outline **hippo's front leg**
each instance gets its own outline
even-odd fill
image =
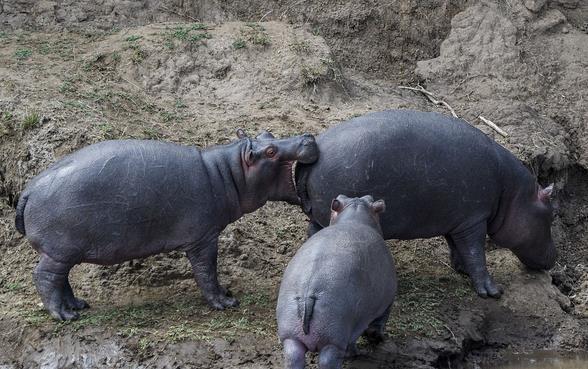
[[[450,234],[449,236],[452,241],[449,246],[454,245],[455,251],[462,267],[469,276],[478,295],[484,298],[490,296],[498,299],[502,293],[501,288],[497,286],[487,271],[485,253],[485,249],[486,223],[479,223],[462,231]]]
[[[235,307],[239,305],[238,299],[228,296],[228,290],[219,285],[217,273],[218,238],[218,234],[204,243],[200,243],[191,249],[187,250],[186,254],[191,264],[195,279],[209,305],[213,308],[220,310],[230,307]]]

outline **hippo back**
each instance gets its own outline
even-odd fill
[[[181,245],[193,243],[210,228],[206,222],[198,221],[213,218],[214,209],[210,207],[209,195],[210,183],[198,149],[156,141],[121,140],[103,142],[89,146],[61,159],[31,181],[25,190],[28,200],[24,216],[27,235],[34,247],[58,260],[71,260],[109,264],[171,250]],[[196,217],[195,211],[205,215]]]
[[[316,222],[324,227],[328,225],[330,215],[329,202],[339,194],[344,194],[350,197],[359,197],[369,194],[377,198],[383,198],[389,209],[382,215],[381,222],[385,238],[411,239],[436,236],[492,217],[497,209],[502,188],[501,167],[501,157],[509,153],[480,131],[463,121],[439,114],[404,110],[373,113],[344,122],[319,135],[317,141],[321,156],[314,165],[298,165],[296,175],[297,183],[305,212]]]
[[[330,226],[320,231],[305,242],[292,259],[286,269],[281,283],[277,305],[278,336],[282,339],[297,336],[312,352],[328,343],[336,343],[345,347],[349,341],[353,341],[366,329],[368,324],[383,313],[393,302],[396,291],[396,274],[393,259],[384,240],[376,229],[362,224],[345,223]],[[301,303],[310,296],[316,296],[308,335],[304,334],[302,328]]]

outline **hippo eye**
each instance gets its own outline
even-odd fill
[[[270,158],[274,156],[276,152],[275,148],[271,147],[268,147],[265,152],[266,156]]]

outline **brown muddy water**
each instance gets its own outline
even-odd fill
[[[498,366],[494,366],[490,367],[484,366],[483,369],[588,369],[588,353],[578,354],[570,354],[564,355],[554,352],[547,351],[545,352],[537,352],[529,354],[519,355],[513,355],[506,358],[506,362]]]

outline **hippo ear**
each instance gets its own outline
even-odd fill
[[[237,136],[240,140],[241,139],[248,137],[244,130],[240,128],[239,127],[236,131]]]
[[[331,205],[331,210],[338,213],[339,212],[343,209],[343,203],[337,198],[335,199],[333,199]]]
[[[371,204],[372,202],[373,204],[374,200],[372,196],[370,195],[365,195],[360,198],[366,201]]]
[[[260,139],[275,139],[275,138],[271,133],[266,130],[264,130],[255,138]]]
[[[553,190],[554,185],[553,183],[548,186],[542,189],[540,188],[538,192],[538,196],[539,200],[543,201],[547,201],[551,199],[551,197]]]
[[[385,202],[384,200],[380,199],[381,200],[374,201],[371,205],[372,210],[376,213],[376,214],[385,212],[386,207]]]

